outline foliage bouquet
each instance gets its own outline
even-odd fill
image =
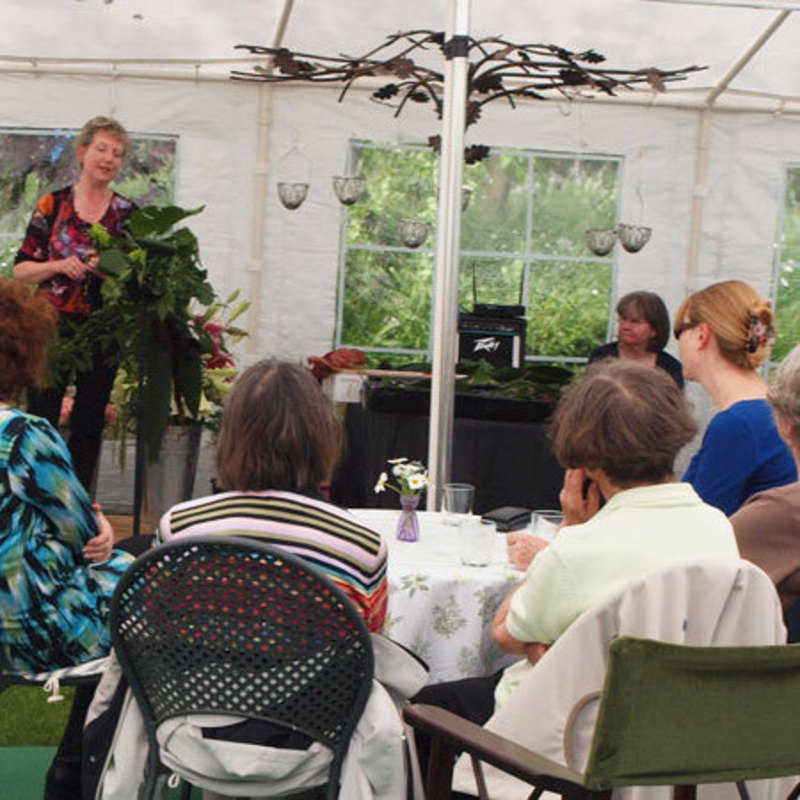
[[[396,485],[389,482],[389,474],[382,471],[374,488],[375,493],[383,492],[387,487],[400,496],[401,511],[396,530],[396,535],[399,540],[408,541],[416,541],[419,537],[419,526],[416,511],[420,501],[421,494],[428,485],[428,475],[426,469],[420,461],[410,461],[404,457],[389,460],[392,474],[397,480]]]
[[[127,419],[140,411],[149,461],[157,459],[168,422],[202,423],[201,406],[205,388],[221,397],[224,379],[233,376],[225,370],[232,369],[224,335],[239,339],[245,332],[228,326],[247,306],[246,302],[228,309],[237,298],[236,292],[223,303],[217,299],[200,261],[197,238],[187,227],[174,227],[184,219],[200,212],[202,208],[187,210],[173,206],[160,207],[151,205],[137,210],[129,219],[125,236],[113,238],[101,224],[92,225],[91,235],[99,256],[98,270],[106,277],[102,285],[103,308],[92,316],[97,339],[110,351],[116,351],[127,388],[122,397],[124,410],[118,426],[124,427]],[[139,410],[135,408],[136,387],[140,381],[146,401]],[[222,309],[231,311],[227,321],[220,323],[214,319]],[[200,315],[192,313],[191,307],[199,303],[207,309]]]
[[[237,289],[224,301],[217,300],[204,310],[191,318],[190,327],[199,344],[202,374],[202,388],[196,414],[191,414],[185,403],[173,395],[170,408],[168,423],[180,425],[199,424],[216,434],[219,430],[224,402],[238,373],[231,347],[247,335],[246,331],[233,325],[234,321],[249,308],[249,301],[238,301],[240,293]],[[114,413],[111,431],[123,444],[136,419],[137,380],[136,373],[129,373],[124,366],[118,372],[111,398]],[[120,450],[120,461],[124,468],[124,445]]]

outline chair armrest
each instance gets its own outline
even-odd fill
[[[513,776],[546,789],[571,794],[576,790],[580,793],[585,787],[583,775],[442,708],[423,704],[410,704],[403,707],[403,717],[409,724],[430,736],[433,742],[445,743],[446,749],[456,753],[463,750]],[[452,779],[452,765],[449,765],[449,778]],[[435,766],[433,752],[430,767]]]

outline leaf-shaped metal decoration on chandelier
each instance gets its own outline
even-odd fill
[[[460,44],[471,60],[467,88],[467,127],[477,122],[487,104],[502,98],[514,109],[519,99],[547,100],[555,96],[570,100],[598,93],[614,96],[617,91],[646,87],[663,93],[667,83],[684,80],[692,73],[706,68],[694,65],[676,70],[663,70],[652,66],[634,70],[601,68],[606,58],[592,49],[575,53],[555,44],[516,44],[501,37],[465,38]],[[278,48],[242,44],[235,47],[269,57],[265,66],[256,65],[251,71],[232,70],[231,77],[236,80],[277,83],[295,81],[317,83],[344,83],[338,101],[343,100],[351,86],[359,79],[391,75],[391,80],[376,89],[371,96],[374,101],[394,107],[397,117],[409,103],[430,103],[438,118],[442,117],[444,76],[442,72],[418,62],[436,48],[446,57],[450,43],[445,42],[444,33],[427,30],[413,30],[390,35],[383,43],[361,56],[324,56]],[[486,145],[470,145],[464,153],[469,163],[475,163],[490,155]],[[438,137],[431,137],[429,144],[437,150]]]

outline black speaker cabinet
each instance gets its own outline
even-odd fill
[[[484,359],[495,366],[507,366],[519,368],[524,361],[526,328],[526,320],[522,318],[503,318],[479,316],[463,313],[459,317],[459,360],[475,360]]]

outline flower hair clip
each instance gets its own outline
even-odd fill
[[[760,347],[772,347],[775,340],[775,333],[772,324],[765,324],[757,315],[751,315],[748,331],[748,345],[747,349],[750,354],[755,353]]]

